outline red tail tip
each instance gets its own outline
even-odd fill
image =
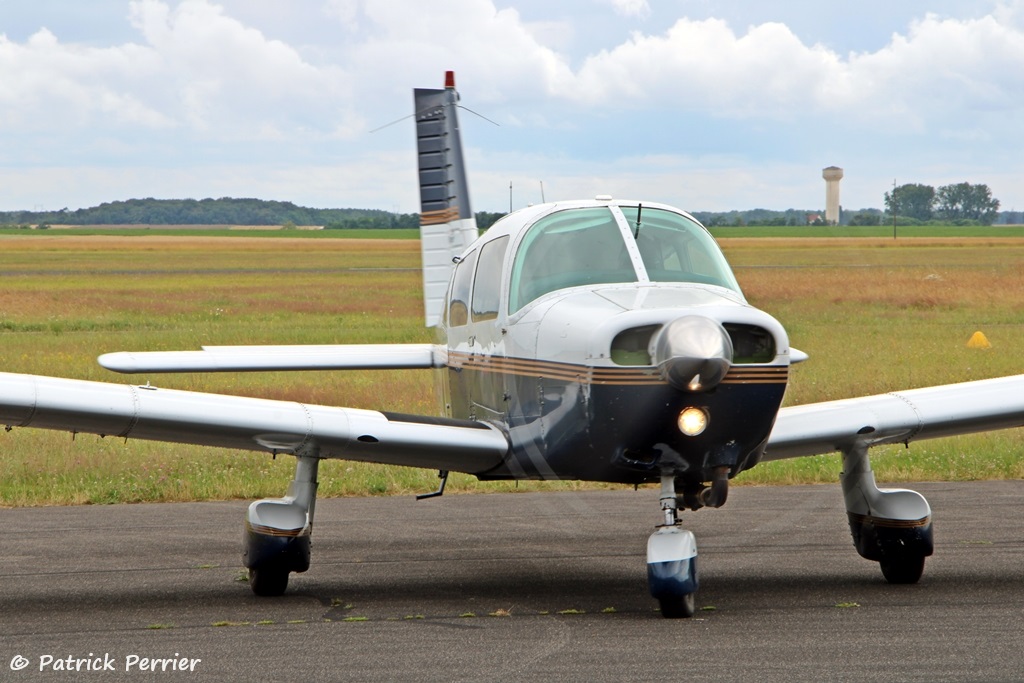
[[[449,70],[445,72],[445,89],[455,89],[455,76],[454,71]]]

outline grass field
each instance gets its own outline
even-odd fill
[[[288,236],[139,235],[31,234],[0,235],[0,358],[6,371],[126,382],[94,363],[100,353],[121,350],[195,349],[204,344],[275,344],[433,341],[421,323],[418,241]],[[792,371],[788,405],[1024,372],[1024,240],[997,236],[912,238],[723,238],[722,244],[751,303],[772,312],[788,329],[794,346],[811,354],[811,360]],[[293,459],[188,447],[16,429],[0,436],[0,505],[22,505],[249,498],[282,495],[292,474]],[[155,376],[154,385],[405,412],[432,413],[436,403],[429,371]],[[1024,478],[1023,433],[1015,431],[913,444],[910,449],[880,449],[873,461],[879,481]],[[435,472],[327,461],[321,469],[321,495],[355,495],[422,492],[436,486]],[[836,481],[839,467],[837,455],[763,465],[739,477],[747,484]],[[515,489],[515,484],[485,484],[453,475],[448,491]],[[984,352],[966,348],[966,341],[976,329],[985,332],[994,347]],[[574,488],[578,483],[530,483],[521,488]]]
[[[281,226],[161,225],[141,226],[94,225],[90,226],[52,226],[44,231],[11,227],[0,227],[0,236],[20,236],[44,233],[52,235],[71,234],[78,236],[114,236],[121,237],[144,236],[159,236],[232,237],[242,235],[254,237],[309,239],[419,239],[419,229],[314,229],[296,228],[285,231]]]
[[[892,224],[876,226],[746,226],[739,227],[725,226],[712,228],[711,231],[716,238],[774,237],[799,238],[847,237],[896,239],[930,237],[1024,237],[1024,225],[960,226],[947,225],[897,226],[895,236]]]

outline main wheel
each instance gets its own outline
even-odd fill
[[[914,584],[919,581],[923,573],[926,556],[918,554],[907,554],[881,559],[880,564],[881,571],[889,584]]]
[[[274,597],[282,595],[287,589],[289,577],[289,572],[277,567],[249,568],[249,581],[250,587],[254,594],[263,597]]]
[[[690,593],[681,597],[663,598],[658,600],[662,617],[671,619],[686,618],[692,617],[695,612],[695,593]]]

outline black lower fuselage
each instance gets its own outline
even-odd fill
[[[507,430],[512,446],[510,456],[501,468],[481,474],[481,478],[572,479],[639,484],[658,480],[664,470],[673,470],[681,479],[695,482],[708,481],[714,468],[728,465],[733,475],[758,463],[785,390],[789,366],[734,366],[715,389],[700,394],[686,393],[668,384],[654,367],[608,368],[478,354],[451,352],[445,373],[450,395],[448,405],[451,417],[495,422]],[[710,418],[706,430],[695,436],[685,436],[676,425],[680,412],[689,406],[703,409]]]

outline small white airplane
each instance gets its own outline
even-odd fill
[[[572,479],[633,484],[660,483],[661,521],[647,543],[649,588],[665,618],[691,617],[698,584],[695,536],[679,526],[678,509],[723,506],[731,477],[764,461],[840,451],[843,460],[842,489],[858,554],[877,562],[889,583],[916,583],[933,548],[931,509],[916,491],[878,489],[868,460],[869,447],[1024,425],[1024,375],[780,409],[791,365],[804,360],[778,321],[747,303],[721,251],[705,228],[687,213],[662,204],[601,198],[541,204],[508,214],[479,238],[469,205],[457,117],[457,95],[450,71],[444,90],[415,90],[421,192],[424,290],[427,325],[437,325],[438,344],[310,346],[205,347],[202,351],[106,354],[98,359],[104,367],[123,373],[434,368],[445,398],[441,418],[18,374],[0,374],[0,424],[242,449],[289,454],[298,462],[287,496],[252,503],[246,514],[244,560],[256,595],[281,595],[291,573],[308,570],[319,460],[333,458],[435,469],[441,472],[440,496],[448,471],[466,472],[482,479]]]

